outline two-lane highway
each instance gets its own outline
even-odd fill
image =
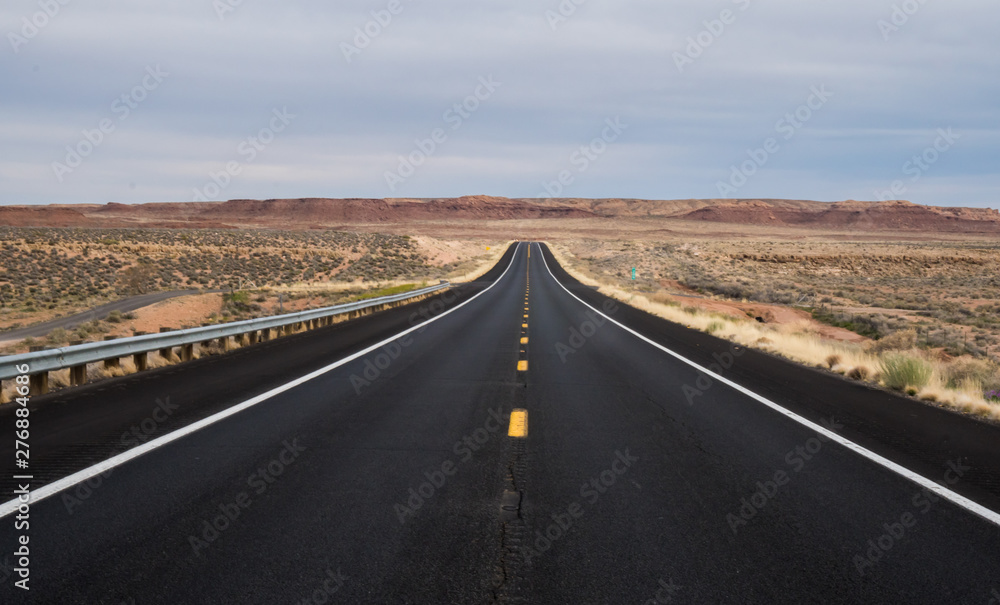
[[[543,245],[516,244],[485,279],[450,294],[347,323],[188,364],[50,396],[33,405],[38,474],[50,481],[78,472],[94,476],[31,505],[30,594],[14,587],[14,515],[0,518],[0,600],[4,603],[634,603],[988,602],[1000,584],[1000,526],[961,503],[965,497],[996,510],[1000,432],[994,427],[801,368],[688,331],[603,297],[566,276]],[[759,398],[731,386],[662,350],[663,345],[713,369]],[[0,409],[5,441],[14,414]],[[7,470],[14,460],[5,442],[0,450]],[[871,414],[865,397],[888,401]],[[93,463],[118,459],[95,474]],[[126,460],[134,447],[150,450]],[[935,494],[920,483],[943,485]]]

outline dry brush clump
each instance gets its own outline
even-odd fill
[[[658,302],[644,295],[601,282],[580,272],[565,246],[550,244],[550,248],[559,263],[575,278],[588,285],[597,286],[599,292],[674,322],[726,339],[816,367],[828,369],[854,380],[875,383],[919,398],[1000,421],[1000,406],[988,402],[984,396],[984,386],[996,384],[1000,389],[1000,370],[995,363],[967,358],[944,360],[930,356],[927,351],[916,349],[915,332],[903,331],[868,346],[823,339],[803,326],[762,324],[747,318],[739,318],[670,303]]]

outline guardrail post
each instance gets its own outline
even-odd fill
[[[252,345],[257,343],[258,341],[258,332],[256,331],[252,331],[247,334],[249,342]]]
[[[227,352],[229,349],[229,337],[223,336],[218,339],[219,346],[222,352]]]
[[[138,353],[133,355],[133,362],[135,366],[137,371],[145,371],[148,367],[148,354],[144,352],[142,353]]]
[[[187,344],[180,347],[181,353],[181,361],[189,361],[193,359],[194,345],[192,344]]]
[[[86,371],[87,367],[86,364],[81,364],[70,368],[70,376],[71,386],[78,386],[86,384]]]
[[[159,350],[158,352],[161,357],[162,358],[168,361],[172,361],[173,357],[172,348],[168,347]]]
[[[165,360],[170,361],[173,359],[172,348],[170,347],[166,347],[158,351],[160,356]],[[165,327],[160,327],[158,332],[163,333],[170,332],[172,329]]]
[[[40,395],[47,393],[49,389],[48,380],[48,372],[42,372],[42,373],[30,375],[29,380],[29,396]],[[44,350],[46,348],[41,345],[34,345],[29,347],[29,352],[36,352]]]
[[[104,366],[106,369],[111,368],[115,368],[120,367],[120,360],[116,357],[104,359]],[[106,341],[110,341],[115,339],[117,337],[111,336],[105,336],[104,339]]]
[[[43,395],[49,392],[49,387],[48,372],[42,372],[40,373],[31,375],[29,378],[29,395],[34,396]]]

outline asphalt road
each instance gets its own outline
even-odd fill
[[[1000,428],[718,341],[613,302],[568,278],[540,245],[520,244],[480,281],[420,303],[211,358],[37,398],[31,405],[33,488],[86,469],[96,462],[161,443],[155,449],[30,506],[30,594],[14,587],[15,514],[0,519],[0,603],[987,603],[1000,597],[1000,527],[962,499],[1000,510]],[[12,494],[14,410],[0,409],[2,491]],[[747,392],[710,376],[584,306],[586,302],[655,343],[715,370]],[[513,409],[527,410],[526,437],[507,435]],[[209,424],[209,420],[248,399],[253,405]],[[404,330],[413,330],[388,345],[365,351]],[[928,480],[942,486],[935,495],[916,483]]]
[[[166,300],[177,297],[210,292],[221,292],[221,290],[182,290],[174,291],[156,292],[129,297],[101,305],[80,313],[58,318],[22,328],[0,332],[0,341],[20,340],[26,338],[36,338],[43,337],[56,328],[70,329],[94,319],[104,319],[111,311],[128,312]]]

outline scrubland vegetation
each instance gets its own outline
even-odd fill
[[[371,283],[398,283],[442,279],[460,268],[458,262],[434,266],[408,236],[326,231],[120,229],[0,228],[0,327],[8,329],[85,309],[120,297],[156,291],[184,289],[213,289],[237,291],[320,288],[324,285],[350,283],[359,292]],[[239,305],[229,304],[233,317],[247,315]]]
[[[559,259],[580,280],[598,287],[604,293],[674,321],[733,341],[923,399],[1000,421],[1000,306],[1000,245],[977,243],[880,244],[771,242],[708,242],[690,243],[577,241],[551,247]],[[778,304],[808,312],[815,320],[852,331],[865,337],[860,343],[826,339],[801,322],[780,324],[708,311],[697,305],[705,300]],[[630,267],[637,267],[637,280],[631,280]]]

